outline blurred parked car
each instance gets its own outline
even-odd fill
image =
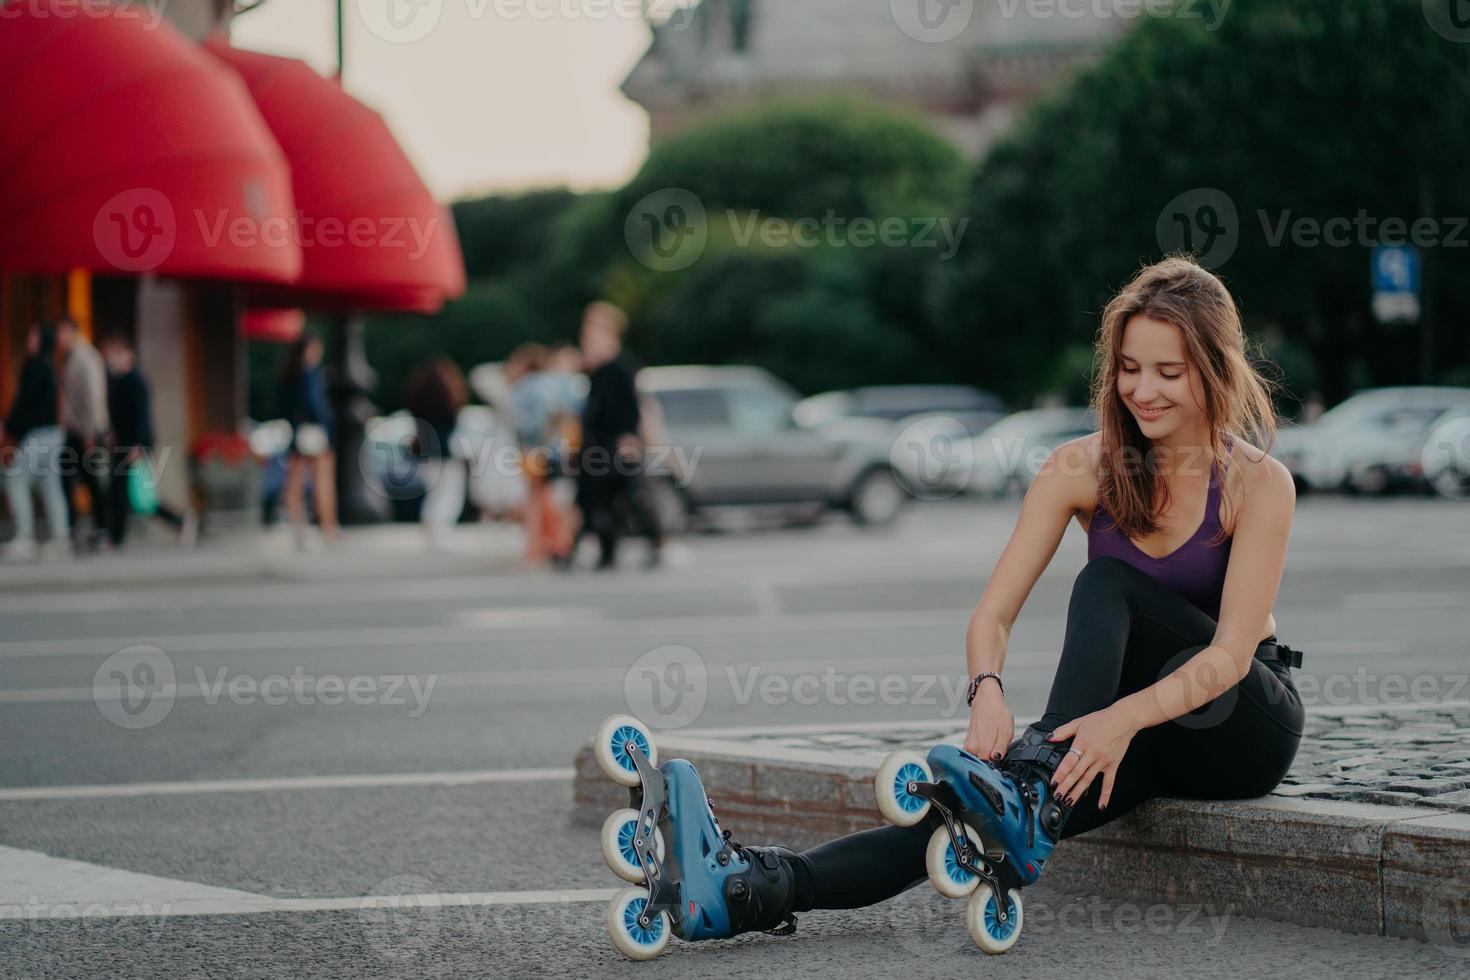
[[[662,461],[652,457],[649,470],[665,477],[655,483],[665,497],[676,493],[686,513],[694,517],[704,508],[728,505],[765,506],[786,510],[847,509],[859,525],[878,526],[893,522],[907,499],[889,461],[890,442],[880,439],[844,439],[798,425],[794,413],[799,398],[791,388],[762,368],[733,366],[648,367],[638,374],[639,389],[656,397],[671,450]]]
[[[1362,493],[1384,493],[1403,488],[1422,488],[1427,485],[1422,463],[1426,440],[1444,420],[1470,409],[1470,388],[1408,386],[1366,390],[1347,399],[1308,425],[1283,427],[1271,452],[1292,472],[1300,487],[1315,490],[1344,490]]]
[[[1014,489],[1024,493],[1053,449],[1065,442],[1097,431],[1097,420],[1089,408],[1059,407],[1016,412],[1006,417],[973,440],[973,462],[967,487],[970,492],[1001,497]]]
[[[885,422],[895,431],[925,416],[942,416],[955,419],[964,426],[970,436],[978,435],[1005,415],[1004,404],[998,396],[966,385],[927,384],[871,386],[819,394],[803,400],[794,407],[793,415],[799,425],[809,428],[820,428],[850,420],[875,420]],[[846,431],[863,432],[861,427]]]
[[[1424,480],[1437,492],[1444,496],[1461,500],[1470,499],[1470,408],[1450,409],[1436,421],[1422,451],[1421,463]]]

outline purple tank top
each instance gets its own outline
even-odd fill
[[[1145,553],[1117,527],[1099,501],[1088,530],[1088,559],[1105,556],[1117,557],[1148,573],[1184,597],[1214,619],[1218,620],[1220,603],[1232,541],[1228,536],[1216,546],[1209,542],[1220,529],[1220,484],[1212,467],[1203,522],[1189,539],[1172,552],[1160,558]],[[1226,436],[1225,443],[1227,455],[1233,444],[1233,437]],[[1228,471],[1228,455],[1225,466]]]

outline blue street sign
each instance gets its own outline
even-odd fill
[[[1407,245],[1378,245],[1371,250],[1371,264],[1374,314],[1381,322],[1417,322],[1420,314],[1420,259],[1416,249]]]

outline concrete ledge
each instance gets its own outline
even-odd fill
[[[1244,914],[1352,932],[1413,938],[1464,949],[1464,925],[1470,917],[1470,815],[1411,805],[1382,805],[1274,795],[1257,800],[1218,802],[1158,799],[1107,825],[1064,842],[1046,872],[1050,881],[1065,888],[1136,901],[1229,904]],[[687,758],[699,769],[723,825],[744,842],[778,842],[802,849],[836,836],[882,825],[871,783],[882,752],[840,749],[843,734],[834,731],[832,750],[800,749],[730,731],[726,733],[658,734],[660,759]],[[611,809],[627,806],[628,793],[602,775],[588,745],[575,756],[574,823],[598,827]]]

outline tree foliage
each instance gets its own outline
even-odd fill
[[[1251,328],[1267,328],[1318,365],[1328,394],[1340,398],[1356,379],[1379,383],[1414,380],[1417,329],[1376,325],[1370,313],[1368,244],[1355,229],[1347,245],[1310,244],[1289,230],[1301,219],[1318,224],[1357,217],[1414,219],[1420,215],[1421,188],[1431,189],[1438,215],[1470,215],[1462,163],[1470,146],[1470,46],[1449,41],[1429,28],[1418,0],[1350,4],[1334,0],[1235,0],[1217,30],[1189,17],[1146,17],[1097,63],[1031,111],[1013,134],[990,152],[972,180],[967,209],[984,234],[966,239],[963,256],[942,285],[943,322],[955,330],[956,352],[999,386],[1018,394],[1044,386],[1059,346],[1089,343],[1105,300],[1137,267],[1162,253],[1156,226],[1169,201],[1210,187],[1224,193],[1236,208],[1238,245],[1218,270],[1239,298]],[[1467,247],[1426,249],[1439,321],[1439,362],[1445,366],[1466,361]],[[985,338],[979,346],[960,342],[973,327]]]
[[[454,209],[471,279],[470,291],[435,317],[374,318],[368,352],[382,379],[379,399],[390,406],[409,367],[428,352],[442,349],[465,365],[501,357],[521,340],[571,338],[586,301],[609,297],[632,314],[632,347],[648,362],[739,362],[766,365],[804,390],[889,381],[957,380],[992,388],[1020,405],[1047,391],[1079,398],[1099,313],[1116,287],[1165,250],[1158,229],[1170,203],[1217,191],[1235,210],[1233,251],[1216,266],[1241,302],[1249,329],[1279,361],[1298,396],[1319,388],[1333,401],[1358,385],[1417,381],[1419,328],[1376,324],[1370,312],[1368,235],[1382,236],[1384,220],[1437,216],[1440,236],[1456,234],[1455,216],[1470,215],[1470,187],[1461,175],[1470,153],[1470,48],[1432,30],[1420,0],[1233,0],[1218,22],[1185,15],[1200,5],[1181,2],[1178,15],[1145,16],[1093,64],[1035,104],[978,166],[970,167],[919,118],[848,102],[777,103],[710,120],[655,145],[641,170],[623,188],[591,195],[559,190],[459,202]],[[847,222],[859,217],[969,221],[953,261],[937,249],[743,240],[748,221],[824,220],[829,214]],[[1437,380],[1470,380],[1470,228],[1453,241],[1425,250],[1427,302],[1435,318]],[[638,262],[625,235],[628,218],[650,195],[676,188],[695,194],[707,214],[708,242],[696,263],[678,271],[655,271]],[[1293,233],[1361,216],[1371,221],[1337,246]]]

